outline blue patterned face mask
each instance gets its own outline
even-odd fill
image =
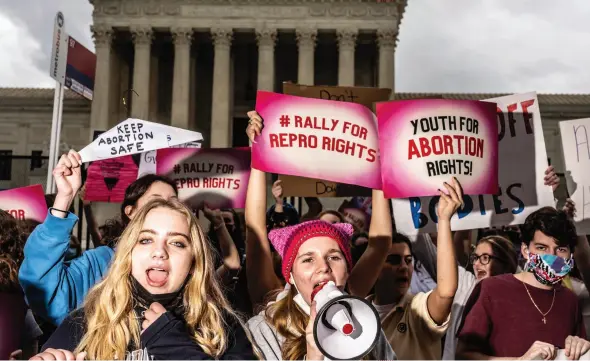
[[[567,259],[551,254],[545,254],[541,255],[537,254],[529,253],[529,258],[524,268],[525,271],[533,273],[538,282],[547,285],[554,285],[558,283],[571,272],[574,265],[574,261],[573,257]]]

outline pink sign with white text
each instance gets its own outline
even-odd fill
[[[374,189],[381,189],[381,180],[378,145],[377,124],[375,116],[367,107],[359,104],[335,101],[306,98],[263,91],[257,92],[256,110],[265,122],[261,136],[257,137],[252,145],[252,167],[266,172],[320,179],[335,182],[356,185]]]
[[[379,144],[381,153],[381,171],[384,195],[388,198],[401,198],[438,195],[438,189],[442,189],[443,182],[450,182],[451,177],[456,177],[461,184],[464,194],[496,194],[498,190],[498,128],[495,103],[478,101],[434,99],[383,102],[376,105],[379,131]]]
[[[47,215],[48,211],[47,205],[45,199],[43,187],[40,185],[34,185],[32,186],[18,188],[2,191],[0,193],[0,208],[19,220],[30,219],[40,222],[44,221]]]
[[[221,149],[199,148],[166,148],[158,149],[156,154],[157,174],[168,176],[176,182],[179,193],[179,199],[194,209],[201,209],[205,201],[210,208],[244,208],[250,173],[251,153],[250,148],[229,148]]]

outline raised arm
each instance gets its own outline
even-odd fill
[[[461,186],[454,177],[451,185],[445,182],[444,185],[448,192],[447,194],[439,189],[440,196],[438,207],[438,226],[437,249],[437,285],[428,297],[427,304],[428,310],[430,315],[435,322],[440,325],[446,321],[451,311],[453,301],[458,285],[458,274],[456,257],[451,228],[451,218],[463,203]]]
[[[348,280],[348,287],[351,294],[360,297],[364,297],[369,293],[376,281],[380,273],[389,251],[392,240],[392,221],[389,210],[389,204],[385,198],[382,190],[372,190],[372,214],[369,232],[369,239],[367,248],[352,270]]]
[[[238,271],[241,267],[240,256],[237,248],[227,228],[224,220],[219,209],[210,209],[206,204],[203,209],[203,213],[210,222],[213,228],[219,243],[222,260],[222,265],[215,271],[224,284],[228,284],[232,280],[229,276],[231,271]]]
[[[252,304],[259,305],[263,303],[266,295],[271,291],[282,287],[282,283],[276,275],[274,271],[273,260],[269,243],[267,236],[266,221],[266,174],[259,170],[252,168],[248,185],[245,210],[246,234],[246,273],[248,281],[248,288]],[[255,137],[260,135],[262,130],[262,120],[256,112],[253,111],[248,113],[250,119],[248,127],[246,131],[252,143],[255,143]]]
[[[80,169],[81,162],[80,157],[76,152],[70,151],[69,155],[63,155],[53,172],[58,192],[53,206],[49,211],[46,220],[33,231],[26,243],[24,249],[24,259],[19,271],[19,280],[31,309],[38,315],[54,324],[59,325],[68,313],[80,305],[89,289],[104,276],[114,251],[108,247],[102,247],[84,252],[81,256],[69,262],[65,262],[65,255],[69,246],[71,232],[78,219],[74,214],[68,212],[71,203],[80,187],[81,182]]]

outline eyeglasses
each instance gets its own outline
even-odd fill
[[[412,265],[413,261],[413,256],[409,255],[410,256],[404,256],[393,254],[394,255],[389,255],[386,259],[386,263],[387,263],[394,266],[398,266],[402,263],[402,259],[403,260],[405,264],[409,266]]]
[[[479,255],[472,253],[470,257],[470,263],[473,264],[478,260],[482,265],[486,265],[489,264],[490,260],[493,259],[498,259],[498,258],[492,255],[490,255],[486,253]]]

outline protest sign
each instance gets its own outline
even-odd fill
[[[94,141],[79,152],[83,162],[85,163],[97,160],[107,159],[146,152],[152,150],[174,146],[191,142],[197,142],[203,139],[200,133],[142,120],[129,118],[111,129],[99,135]]]
[[[264,129],[252,147],[252,167],[267,172],[325,179],[329,181],[358,185],[374,189],[381,189],[381,179],[379,166],[377,128],[374,114],[364,106],[357,104],[289,96],[260,90],[257,95],[256,110],[264,120]]]
[[[244,208],[247,189],[250,173],[251,152],[249,148],[204,149],[186,148],[167,148],[158,150],[156,156],[157,174],[165,175],[172,179],[176,182],[179,193],[179,199],[194,209],[201,209],[205,201],[210,208]]]
[[[138,168],[133,160],[132,156],[125,156],[115,158],[92,162],[88,168],[87,172],[85,200],[95,202],[107,202],[118,203],[124,200],[126,188],[137,179]]]
[[[497,127],[496,103],[464,100],[423,99],[386,102],[376,104],[379,133],[379,143],[384,196],[388,198],[405,198],[415,196],[436,196],[444,181],[450,182],[451,177],[456,177],[462,185],[464,194],[495,194],[498,190]]]
[[[0,191],[0,208],[8,213],[18,220],[31,219],[40,222],[44,222],[48,211],[43,188],[40,184],[31,186],[18,188],[2,191]]]
[[[574,219],[576,223],[576,227],[579,235],[590,234],[590,147],[588,133],[590,129],[590,118],[575,120],[559,122],[566,172],[565,177],[570,198],[575,202],[577,211]]]
[[[283,94],[326,100],[330,100],[354,103],[363,105],[372,110],[374,103],[389,100],[392,90],[385,88],[361,87],[324,86],[312,86],[302,85],[285,82],[283,84]]]
[[[533,93],[519,94],[485,100],[497,103],[498,137],[498,151],[499,167],[498,171],[499,187],[498,193],[494,195],[464,195],[465,206],[451,221],[452,230],[462,230],[522,224],[529,214],[545,206],[554,206],[552,188],[544,185],[544,174],[548,164],[537,95]],[[408,199],[391,199],[397,231],[410,235],[436,231],[437,218],[436,213],[438,197],[412,197]]]
[[[145,152],[140,155],[139,168],[137,176],[139,178],[147,174],[154,174],[157,172],[156,157],[156,149],[151,151]],[[195,142],[189,142],[189,143],[178,145],[170,148],[201,148],[201,143]]]
[[[310,86],[283,82],[283,94],[289,95],[328,100],[334,100],[355,103],[364,105],[370,109],[373,109],[373,103],[389,100],[392,92],[391,89],[367,87],[317,86]],[[315,179],[285,175],[278,176],[283,182],[283,191],[285,196],[314,197],[334,197],[367,196],[371,196],[371,189],[347,184],[341,184],[325,180]]]
[[[371,196],[371,189],[358,186],[322,180],[281,174],[278,178],[282,181],[283,195],[286,197],[296,196],[297,197],[342,197],[365,196]]]

